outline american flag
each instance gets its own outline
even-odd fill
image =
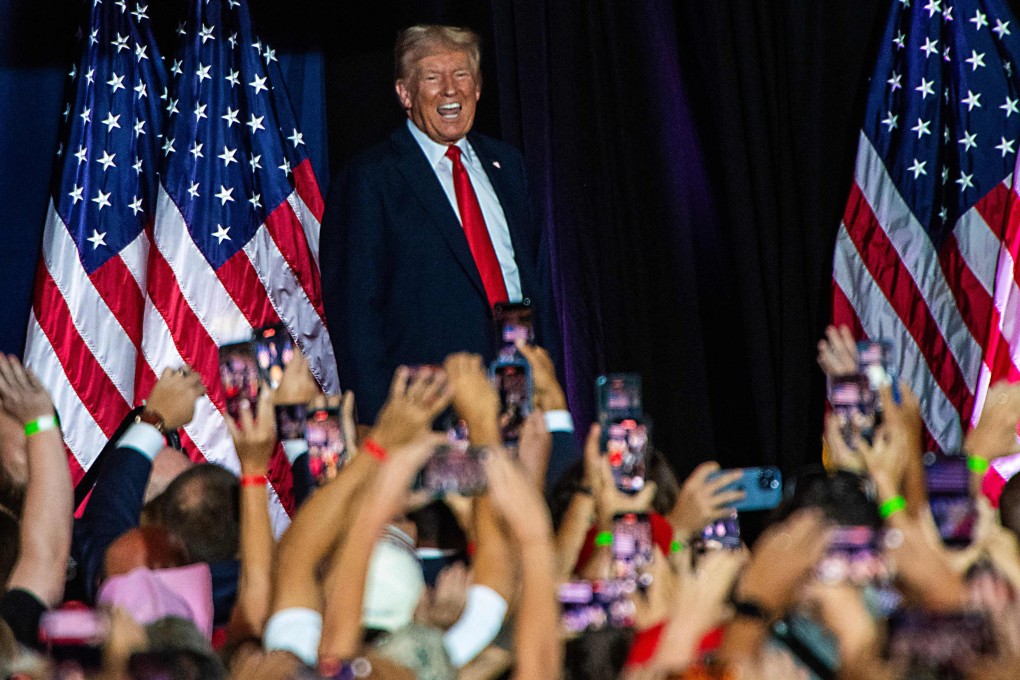
[[[60,396],[69,446],[81,466],[86,469],[111,430],[165,368],[188,364],[201,374],[208,389],[182,439],[193,458],[216,462],[238,471],[236,456],[223,420],[224,398],[219,376],[217,346],[250,337],[251,328],[283,321],[306,353],[315,377],[329,393],[337,390],[335,362],[322,311],[317,248],[323,202],[282,81],[275,51],[256,37],[247,6],[241,0],[193,1],[187,20],[178,27],[179,51],[164,75],[158,63],[142,3],[94,1],[90,16],[98,47],[87,51],[79,68],[123,78],[135,97],[118,99],[119,87],[94,88],[79,82],[74,113],[85,106],[133,121],[126,129],[96,129],[96,123],[72,126],[70,140],[85,149],[86,191],[100,193],[85,212],[49,220],[41,278],[68,259],[75,261],[68,288],[86,291],[79,313],[32,325],[28,359]],[[284,525],[289,481],[285,457],[276,455],[269,476],[280,495],[272,497],[276,526]],[[74,202],[69,185],[76,177],[75,161],[67,161],[54,201]],[[147,48],[155,78],[149,82],[146,69],[121,67],[122,58]],[[52,316],[69,294],[37,298],[34,318]],[[53,337],[80,336],[75,346],[55,346]],[[78,429],[79,411],[103,417]],[[122,401],[111,405],[110,383],[118,386]],[[65,242],[77,250],[53,251],[53,241]],[[110,268],[102,287],[93,272]],[[135,188],[142,177],[145,193]]]
[[[1002,2],[995,0],[896,0],[892,5],[870,86],[866,116],[859,140],[855,176],[837,239],[834,261],[834,321],[855,327],[860,334],[892,341],[900,375],[921,397],[930,446],[947,452],[959,449],[967,423],[977,421],[989,384],[1002,378],[1018,379],[1020,362],[1019,301],[1014,267],[1020,222],[1013,185],[1020,117],[1020,27]]]

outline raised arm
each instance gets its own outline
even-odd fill
[[[230,622],[231,637],[260,637],[268,614],[271,592],[271,572],[274,547],[274,540],[268,508],[269,499],[266,478],[269,460],[273,452],[276,441],[271,392],[263,388],[258,403],[258,410],[254,420],[246,402],[242,407],[239,420],[235,422],[227,415],[227,425],[232,437],[241,467],[240,520],[240,569],[237,598]]]
[[[27,591],[49,608],[62,600],[71,540],[73,494],[69,470],[60,432],[55,421],[55,411],[49,395],[35,376],[21,365],[17,357],[0,355],[0,406],[26,430],[28,451],[27,456],[28,478],[19,539],[19,556],[6,585],[6,590],[19,589]]]

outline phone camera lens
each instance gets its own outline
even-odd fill
[[[772,489],[777,489],[780,485],[779,481],[771,470],[764,470],[759,476],[759,486],[763,489],[767,490]]]

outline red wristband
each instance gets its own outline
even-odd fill
[[[264,487],[268,481],[266,474],[260,474],[258,475],[242,475],[240,478],[240,483],[241,487],[261,486]]]
[[[372,439],[369,438],[364,440],[363,445],[367,453],[380,462],[385,462],[388,457],[388,453],[386,449]]]

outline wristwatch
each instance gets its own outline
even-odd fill
[[[165,437],[166,433],[166,426],[163,417],[156,412],[150,409],[144,409],[136,415],[134,421],[136,423],[145,423],[154,427],[159,433]]]

